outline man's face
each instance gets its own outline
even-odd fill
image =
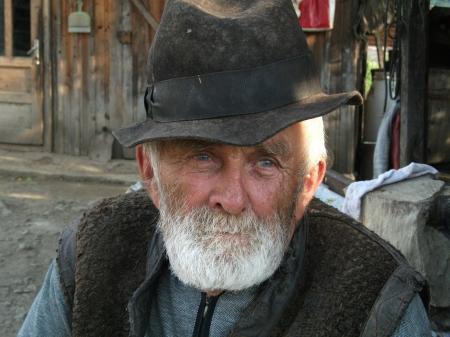
[[[257,146],[241,147],[198,141],[174,141],[163,143],[158,158],[158,168],[150,188],[152,198],[161,212],[160,228],[164,238],[172,269],[181,280],[204,290],[232,289],[237,290],[262,282],[273,274],[280,262],[304,209],[303,194],[306,171],[305,155],[302,128],[300,124],[296,124]]]

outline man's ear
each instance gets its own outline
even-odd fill
[[[297,202],[298,202],[295,213],[295,217],[298,222],[303,216],[307,206],[310,202],[314,196],[319,186],[323,180],[326,172],[326,160],[320,160],[315,166],[311,168],[308,174],[304,177],[303,186],[303,190],[300,195]]]
[[[150,197],[157,208],[159,208],[160,202],[160,197],[158,188],[155,180],[153,167],[149,156],[145,150],[144,146],[141,144],[136,146],[136,158],[138,166],[141,179],[148,192]]]

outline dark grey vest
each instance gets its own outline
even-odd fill
[[[236,324],[230,336],[250,337],[279,336],[323,337],[341,336],[387,337],[391,336],[412,298],[419,292],[427,304],[427,291],[423,278],[409,267],[399,253],[388,244],[353,220],[318,200],[314,200],[293,239],[284,260],[279,269],[271,278],[260,286],[259,293]],[[127,336],[144,336],[149,317],[150,304],[159,275],[168,264],[160,234],[154,229],[158,213],[145,193],[138,192],[104,200],[84,215],[80,222],[68,227],[62,235],[58,255],[58,260],[63,288],[68,302],[72,308],[72,337]]]

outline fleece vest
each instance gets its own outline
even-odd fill
[[[419,292],[426,305],[427,299],[427,290],[424,279],[409,267],[401,255],[387,243],[355,221],[331,207],[317,200],[313,200],[292,241],[282,265],[274,275],[260,286],[260,290],[233,328],[230,336],[237,337],[291,336],[312,337],[340,337],[344,336],[383,337],[391,336],[412,298]],[[136,192],[104,200],[85,213],[81,220],[66,229],[62,236],[58,254],[60,278],[67,300],[72,309],[72,337],[102,336],[117,337],[133,336],[143,337],[148,323],[149,309],[155,286],[162,269],[168,267],[163,242],[156,228],[158,212],[144,192]]]

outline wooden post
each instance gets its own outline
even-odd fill
[[[7,57],[12,57],[13,55],[13,9],[12,0],[5,0],[4,5],[4,33],[5,49],[4,49],[6,58]]]
[[[53,66],[51,58],[51,49],[52,45],[51,40],[52,36],[51,35],[51,0],[42,0],[42,25],[43,23],[42,32],[42,39],[41,44],[43,49],[42,54],[43,55],[41,64],[42,70],[43,82],[44,100],[43,105],[44,127],[44,150],[48,152],[53,152],[53,82],[52,78],[53,74]]]
[[[404,2],[404,12],[405,26],[401,27],[401,51],[402,55],[401,74],[401,125],[400,148],[400,162],[401,166],[405,166],[412,162],[425,162],[426,158],[427,100],[428,50],[428,24],[429,0],[412,0]]]
[[[326,32],[309,34],[308,41],[321,72],[321,81],[324,91],[328,93],[336,93],[354,90],[361,90],[363,82],[363,71],[361,54],[365,48],[364,42],[354,35],[354,25],[360,9],[360,0],[337,0],[336,5],[334,28]],[[323,117],[325,125],[330,153],[334,155],[333,169],[340,173],[353,174],[355,170],[355,166],[359,127],[359,107],[349,106],[343,106]]]

